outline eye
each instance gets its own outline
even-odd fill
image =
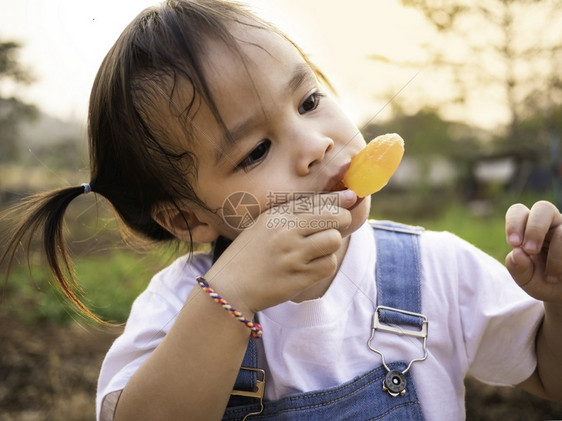
[[[267,155],[269,151],[271,144],[271,140],[264,140],[257,145],[236,167],[245,170],[257,164],[264,159]]]
[[[300,114],[304,114],[311,111],[315,110],[318,106],[320,102],[321,97],[325,96],[317,91],[306,98],[298,110]]]

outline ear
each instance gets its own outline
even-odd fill
[[[220,234],[212,224],[200,220],[192,210],[178,208],[172,205],[168,206],[161,206],[152,213],[153,218],[157,223],[170,232],[179,239],[185,241],[191,241],[199,243],[209,243],[214,241],[218,238]]]

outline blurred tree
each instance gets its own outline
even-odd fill
[[[0,42],[0,75],[4,78],[9,78],[17,82],[28,84],[32,82],[33,78],[28,70],[24,69],[18,61],[16,57],[18,50],[22,46],[18,43],[10,41],[6,42]]]
[[[55,142],[44,145],[39,145],[34,148],[33,153],[33,159],[38,160],[46,167],[53,171],[64,170],[62,169],[77,171],[83,168],[88,158],[86,148],[85,150],[86,143],[80,141],[74,137],[62,137]]]
[[[407,157],[413,159],[419,167],[420,174],[416,182],[415,190],[417,194],[427,195],[431,189],[429,173],[434,162],[444,159],[454,161],[457,172],[456,178],[464,185],[471,176],[475,161],[482,155],[482,141],[483,135],[480,130],[463,123],[448,121],[441,118],[436,108],[425,107],[412,114],[406,113],[397,102],[392,104],[394,117],[386,122],[369,124],[361,130],[366,139],[370,139],[384,133],[393,132],[400,133],[405,140]],[[454,180],[449,184],[454,187]]]
[[[531,92],[525,100],[525,111],[520,119],[518,130],[522,137],[528,139],[529,143],[542,145],[542,154],[538,155],[538,159],[545,169],[549,169],[554,195],[554,200],[558,207],[562,209],[562,107],[562,75],[556,75],[552,80],[550,89],[546,92],[541,90]]]
[[[370,139],[385,132],[395,132],[400,133],[402,137],[407,140],[408,156],[423,160],[437,156],[448,156],[453,149],[450,141],[449,128],[451,123],[444,120],[439,116],[437,110],[426,106],[414,114],[408,114],[402,109],[398,103],[393,103],[394,113],[394,118],[383,123],[373,124],[368,126],[363,129],[364,134],[367,139]]]
[[[419,9],[442,37],[440,42],[424,46],[428,56],[428,65],[440,70],[446,69],[450,72],[456,91],[452,93],[451,100],[460,103],[480,101],[483,106],[491,102],[504,104],[508,112],[507,124],[501,138],[503,142],[502,149],[510,152],[520,167],[540,160],[548,146],[529,137],[528,125],[531,114],[541,113],[543,117],[534,118],[534,123],[548,124],[546,116],[551,116],[562,100],[552,94],[560,80],[559,75],[562,62],[562,0],[402,0],[402,4]],[[525,171],[516,171],[521,177]]]
[[[19,157],[18,139],[19,125],[23,120],[36,118],[38,114],[36,107],[25,103],[15,96],[6,94],[7,86],[20,85],[26,85],[32,82],[33,78],[29,70],[22,67],[17,57],[17,53],[21,45],[15,42],[0,42],[0,162],[5,162],[15,160]]]

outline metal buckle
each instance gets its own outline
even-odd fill
[[[259,399],[260,407],[260,411],[251,413],[245,415],[242,421],[244,421],[249,417],[254,415],[258,415],[262,413],[264,408],[263,405],[263,399],[265,391],[265,385],[266,375],[265,370],[251,367],[246,367],[242,366],[241,369],[252,371],[261,374],[261,379],[257,379],[256,384],[256,391],[233,390],[230,395],[238,396],[254,398]]]
[[[374,313],[373,318],[372,333],[368,343],[369,350],[370,349],[381,356],[382,364],[388,373],[399,373],[405,375],[410,369],[413,363],[424,361],[428,355],[427,346],[428,324],[427,317],[421,314],[384,306],[377,306]],[[411,360],[405,370],[401,372],[394,370],[392,370],[386,365],[385,358],[382,352],[372,347],[371,342],[373,341],[376,330],[392,333],[402,336],[408,336],[418,338],[423,340],[423,357]],[[381,323],[379,319],[379,310],[384,310],[397,312],[403,314],[421,318],[423,322],[420,330],[406,329],[399,326],[391,326]],[[404,379],[403,388],[397,393],[383,381],[383,390],[387,391],[392,396],[404,395],[405,391],[405,377]],[[393,374],[392,379],[397,376]]]
[[[394,333],[401,335],[411,336],[424,339],[427,338],[427,328],[428,324],[427,317],[422,314],[415,313],[407,311],[384,306],[377,306],[373,318],[373,330],[376,329],[383,331]],[[404,329],[400,327],[395,327],[381,324],[379,320],[379,310],[383,310],[392,311],[403,314],[421,318],[423,322],[421,330],[416,330]]]

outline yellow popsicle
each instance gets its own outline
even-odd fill
[[[384,187],[396,170],[401,161],[404,151],[404,141],[398,134],[392,133],[379,136],[374,139],[352,159],[350,166],[344,176],[342,181],[345,186],[352,190],[360,197],[365,197],[378,191]]]

